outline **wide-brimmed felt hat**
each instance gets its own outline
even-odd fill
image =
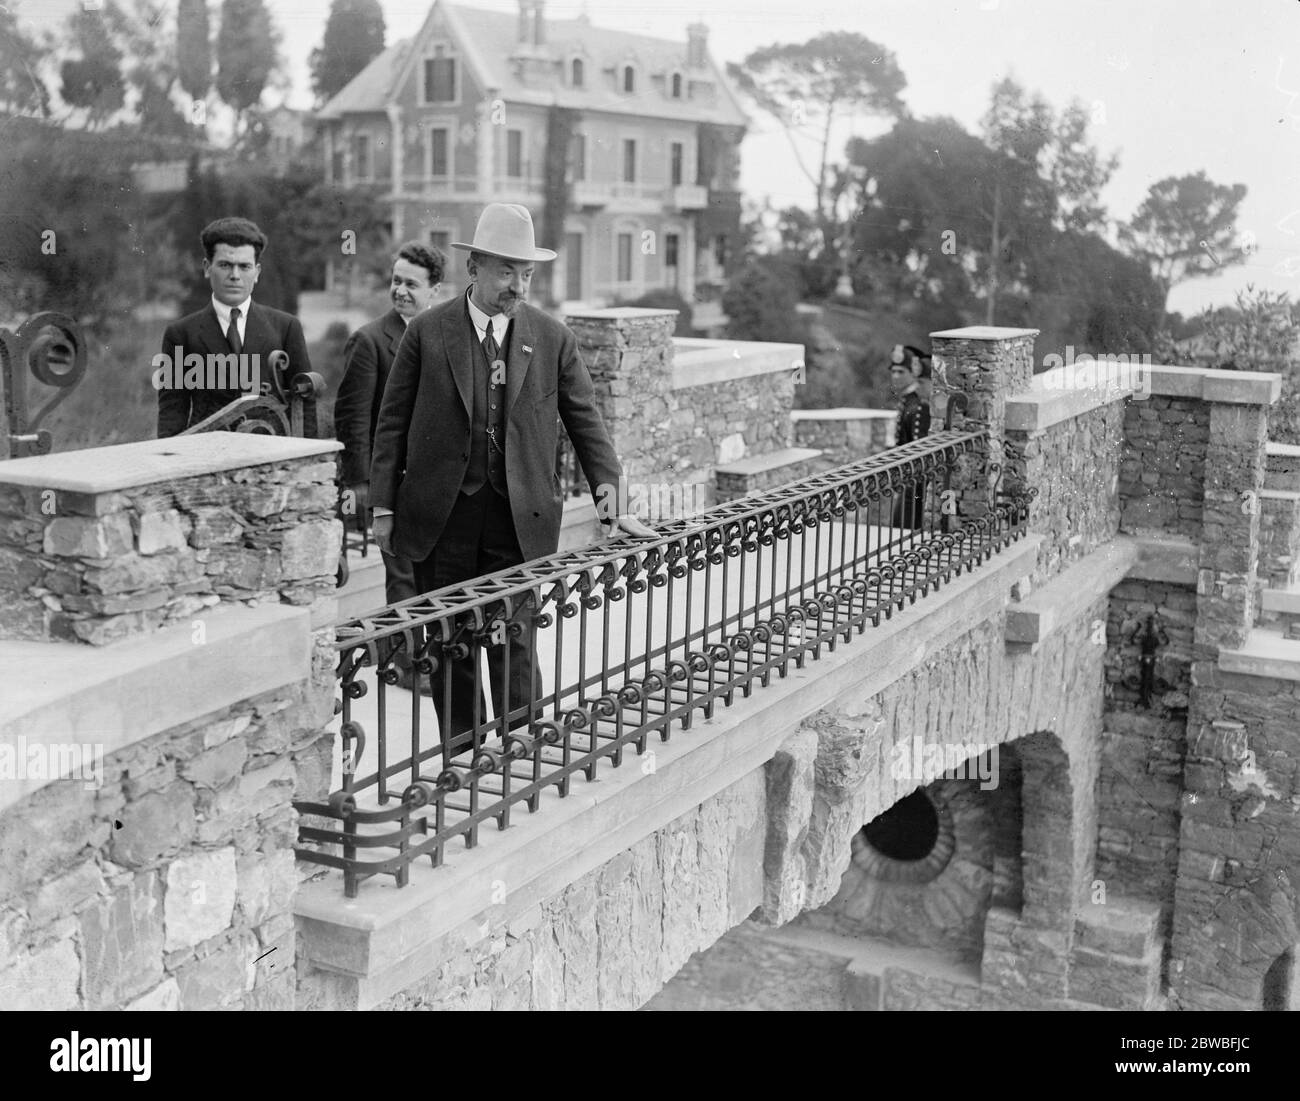
[[[557,252],[536,246],[532,217],[527,208],[519,204],[491,203],[483,210],[478,221],[472,243],[452,242],[450,247],[476,252],[509,260],[529,262],[555,260]]]

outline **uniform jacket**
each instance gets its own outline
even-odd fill
[[[931,417],[929,406],[921,400],[916,390],[910,390],[900,398],[895,443],[899,445],[916,441],[928,435]]]
[[[283,385],[297,373],[311,371],[311,366],[301,323],[291,314],[261,305],[253,300],[247,317],[242,352],[249,355],[259,354],[261,371],[268,371],[267,359],[273,351],[284,350],[290,359]],[[174,436],[211,415],[242,394],[238,389],[193,390],[172,388],[158,390],[158,438]],[[167,326],[162,343],[162,352],[173,358],[178,345],[186,356],[191,353],[228,355],[231,350],[210,300],[203,308]],[[304,410],[305,435],[315,437],[315,402],[309,400]]]
[[[417,562],[427,557],[441,535],[469,465],[471,410],[474,390],[472,345],[477,338],[463,294],[422,313],[411,321],[397,351],[384,392],[374,439],[370,477],[370,504],[394,510],[393,550]],[[570,330],[533,306],[521,304],[513,318],[506,363],[506,478],[515,530],[525,561],[553,553],[558,545],[563,506],[561,487],[555,471],[559,417],[565,427],[595,499],[618,491],[622,470],[596,405],[593,385]]]
[[[394,308],[384,315],[360,328],[349,337],[344,349],[345,371],[334,406],[335,437],[345,445],[341,460],[341,478],[346,486],[369,480],[373,438],[388,376],[399,345],[407,329],[400,314]]]

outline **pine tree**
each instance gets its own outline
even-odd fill
[[[313,90],[322,103],[334,96],[384,50],[385,24],[379,0],[332,0],[321,46],[312,51],[310,62]]]

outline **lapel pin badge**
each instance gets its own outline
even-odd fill
[[[526,344],[522,344],[522,350],[527,354],[531,354],[533,350],[532,346]]]

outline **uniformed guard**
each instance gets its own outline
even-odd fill
[[[892,351],[890,370],[891,389],[898,400],[898,417],[894,444],[900,445],[916,441],[928,435],[931,417],[928,391],[930,384],[930,356],[914,346],[895,345]],[[893,523],[894,527],[919,528],[923,516],[924,484],[918,482],[909,493],[905,492],[894,502]]]

